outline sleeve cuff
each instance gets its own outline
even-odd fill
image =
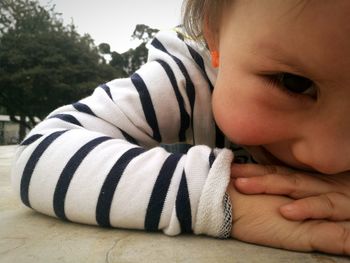
[[[224,200],[227,187],[230,181],[230,169],[233,158],[233,152],[227,149],[220,150],[216,150],[215,152],[217,156],[209,172],[208,177],[203,188],[199,202],[194,230],[194,234],[204,234],[216,237],[223,237],[227,231],[227,219],[232,217],[227,217],[227,203],[225,204]]]

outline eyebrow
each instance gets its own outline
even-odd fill
[[[303,74],[301,69],[302,63],[299,62],[294,58],[295,63],[288,53],[282,49],[280,45],[272,43],[269,41],[265,41],[258,44],[255,43],[249,50],[250,53],[257,57],[262,61],[266,60],[266,59],[286,68],[290,69],[297,74]]]
[[[269,41],[265,41],[258,44],[255,43],[253,46],[249,48],[249,52],[258,58],[262,65],[266,65],[266,60],[272,62],[272,70],[261,70],[260,73],[265,74],[277,73],[277,71],[289,73],[293,74],[310,79],[315,82],[325,82],[330,80],[324,74],[320,75],[321,74],[315,72],[312,67],[303,63],[295,57],[293,57],[286,52],[281,45],[275,44]],[[281,67],[280,69],[273,70],[273,66],[277,65]]]
[[[281,13],[281,18],[282,18],[288,15],[292,15],[294,16],[294,20],[296,19],[304,13],[307,8],[311,5],[312,0],[298,0],[300,1],[295,1],[282,15]]]
[[[299,9],[298,12],[297,16],[301,15],[311,2],[311,0],[299,0],[299,1],[294,4],[296,5],[292,5],[294,6],[288,11],[290,12],[296,9]]]

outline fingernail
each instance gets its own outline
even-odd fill
[[[237,179],[238,183],[243,184],[247,184],[249,182],[249,178],[239,178]]]
[[[296,206],[292,204],[288,204],[288,205],[283,206],[280,208],[284,210],[283,211],[288,213],[290,212],[294,212],[296,207]]]

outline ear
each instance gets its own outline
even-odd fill
[[[207,45],[209,49],[211,56],[211,63],[214,69],[219,67],[219,56],[220,58],[218,47],[219,47],[218,40],[218,32],[215,31],[217,30],[213,30],[213,27],[210,27],[207,21],[204,21],[203,31],[203,35],[205,39]]]
[[[207,45],[208,45],[209,50],[212,52],[218,52],[219,44],[219,34],[218,30],[214,30],[210,23],[208,16],[206,16],[204,20],[203,31],[203,35]]]

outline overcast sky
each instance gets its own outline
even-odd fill
[[[133,46],[130,42],[130,37],[134,29],[136,24],[145,24],[154,28],[163,29],[171,28],[179,24],[181,20],[181,6],[182,0],[38,0],[43,5],[50,3],[56,5],[55,11],[61,13],[66,25],[72,21],[80,34],[89,33],[97,45],[103,42],[110,44],[112,51],[123,52]]]

